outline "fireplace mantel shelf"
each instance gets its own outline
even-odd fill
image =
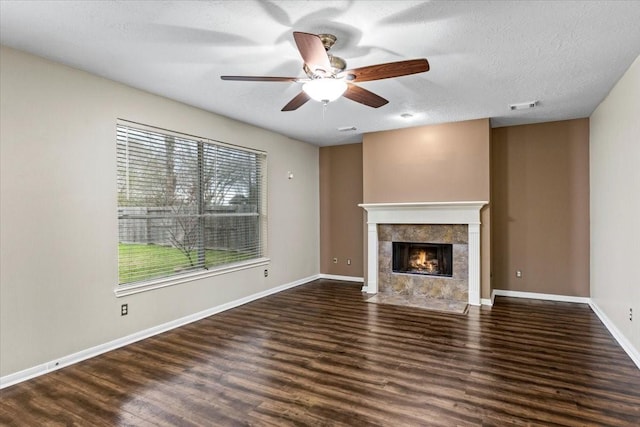
[[[469,303],[473,305],[480,305],[480,210],[489,202],[485,201],[454,201],[452,202],[420,202],[398,203],[371,203],[358,205],[367,211],[368,237],[368,249],[367,253],[368,263],[368,280],[363,290],[369,293],[378,293],[378,239],[377,228],[378,224],[467,224],[469,235]]]
[[[368,209],[375,209],[394,208],[398,209],[407,208],[411,209],[412,208],[428,207],[432,208],[447,207],[473,207],[477,206],[481,207],[488,203],[487,201],[452,201],[450,202],[413,202],[391,203],[375,203],[359,204],[358,206]]]
[[[457,202],[423,202],[401,203],[386,203],[360,204],[359,206],[366,210],[368,214],[368,223],[394,223],[437,224],[480,224],[480,209],[489,202],[483,201],[459,201]]]

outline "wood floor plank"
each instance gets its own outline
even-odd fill
[[[327,280],[319,280],[253,302],[0,391],[0,425],[15,426],[66,425],[171,426],[236,425],[271,426],[583,426],[640,426],[640,372],[587,305],[498,297],[493,309],[472,307],[465,316],[404,307],[367,303],[357,284]]]

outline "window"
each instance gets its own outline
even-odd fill
[[[205,139],[128,123],[117,125],[117,180],[119,236],[119,285],[163,280],[245,264],[264,258],[266,243],[266,157],[265,153]]]

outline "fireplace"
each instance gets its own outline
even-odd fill
[[[392,247],[392,269],[393,273],[402,273],[423,275],[436,276],[452,277],[452,263],[453,244],[427,243],[399,242],[393,242]]]
[[[470,305],[480,305],[480,209],[488,203],[484,201],[459,201],[449,202],[371,203],[358,205],[367,211],[367,276],[363,291],[371,294],[384,293],[415,295],[423,295],[427,297],[460,300],[465,299]],[[422,242],[449,243],[453,245],[452,254],[452,276],[433,276],[421,274],[411,274],[393,273],[392,268],[392,242],[406,242],[417,243]]]

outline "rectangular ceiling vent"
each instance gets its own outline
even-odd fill
[[[536,107],[538,103],[538,101],[529,101],[531,102],[527,102],[515,104],[510,104],[509,106],[510,110],[521,110],[530,109]]]

